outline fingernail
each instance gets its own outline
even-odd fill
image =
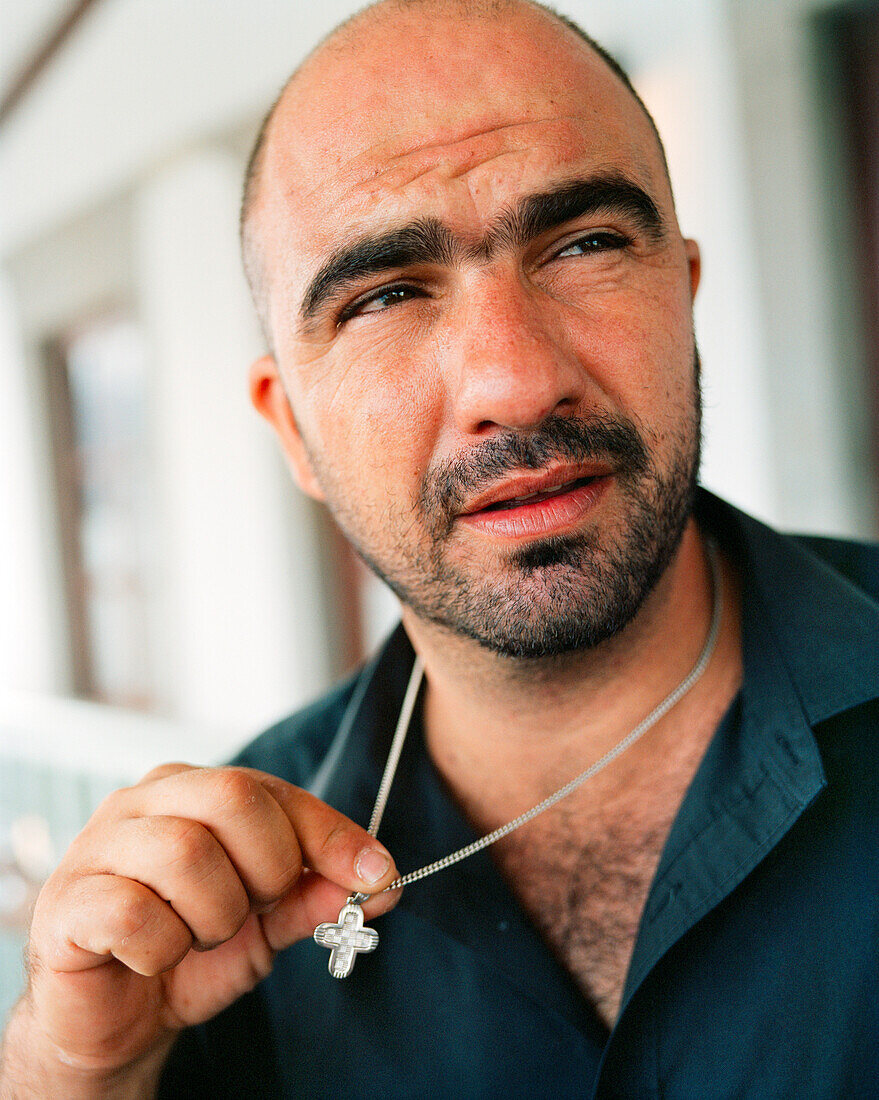
[[[378,882],[387,872],[390,866],[390,859],[381,851],[374,848],[364,848],[359,854],[355,863],[355,872],[362,881],[371,884]]]

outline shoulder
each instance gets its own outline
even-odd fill
[[[240,751],[230,763],[255,768],[277,776],[297,786],[307,788],[325,801],[342,809],[352,805],[351,783],[355,783],[357,770],[370,758],[370,747],[375,737],[393,726],[411,674],[414,652],[402,624],[398,625],[365,664],[347,679],[308,706],[276,723]]]
[[[743,645],[752,655],[751,671],[773,667],[783,670],[811,726],[879,699],[879,546],[851,539],[784,534],[704,491],[699,495],[697,519],[731,556],[742,582]],[[865,711],[860,714],[869,727],[870,715]]]
[[[815,600],[847,618],[879,613],[879,542],[779,531],[701,488],[697,497],[696,517],[701,526],[729,552],[747,581],[772,605],[786,616],[814,610]]]
[[[811,535],[791,535],[791,539],[843,577],[851,584],[879,600],[879,543]]]
[[[235,765],[255,768],[280,777],[299,786],[306,786],[324,759],[347,710],[356,689],[360,674],[360,670],[308,706],[284,718],[262,733],[240,751],[230,762]]]

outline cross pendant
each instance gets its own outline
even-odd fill
[[[345,978],[351,973],[357,954],[374,951],[378,944],[378,934],[372,928],[363,928],[363,914],[360,905],[352,903],[350,899],[340,911],[337,923],[322,923],[314,930],[314,939],[320,945],[331,949],[329,961],[329,970],[334,978]]]

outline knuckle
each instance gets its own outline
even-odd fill
[[[298,881],[302,870],[301,857],[292,857],[285,862],[279,862],[263,868],[259,888],[251,891],[251,897],[253,904],[258,906],[272,903],[283,897],[295,886]]]
[[[300,878],[302,870],[302,861],[299,852],[278,869],[277,876],[272,885],[273,898],[283,896],[293,888]]]
[[[217,769],[214,775],[214,795],[218,803],[225,808],[232,806],[239,812],[255,805],[261,793],[261,788],[259,782],[245,770],[230,767]]]
[[[177,774],[182,771],[195,770],[193,765],[186,764],[181,762],[166,762],[151,769],[140,779],[139,785],[145,784]]]
[[[202,930],[198,938],[198,950],[206,951],[230,940],[238,933],[245,923],[249,915],[250,909],[246,899],[240,904],[234,904],[215,915],[208,928]]]
[[[173,969],[188,953],[193,946],[193,937],[187,928],[180,922],[175,922],[173,926],[163,928],[161,937],[149,942],[140,942],[130,954],[124,950],[119,950],[117,957],[133,970],[146,977],[153,977]]]
[[[194,948],[199,951],[208,951],[233,938],[240,930],[250,916],[250,903],[242,884],[238,883],[233,887],[225,889],[222,894],[214,897],[209,908],[200,912],[196,921],[190,924],[194,938]]]
[[[343,822],[339,822],[326,834],[321,847],[322,854],[332,857],[347,854],[350,849],[362,846],[360,832],[357,826]]]
[[[223,942],[236,934],[248,918],[250,911],[250,902],[242,886],[233,896],[227,896],[225,903],[219,915],[219,932]]]
[[[105,901],[105,919],[113,940],[122,943],[134,937],[156,919],[156,900],[142,889],[138,889],[134,883],[128,883],[113,891]]]
[[[123,805],[129,798],[133,787],[126,786],[117,789],[109,793],[100,801],[89,819],[89,823],[124,815]]]
[[[63,866],[58,866],[44,882],[37,895],[34,906],[34,916],[38,915],[43,911],[47,909],[51,910],[57,907],[67,885],[69,878],[68,874]]]
[[[163,823],[164,841],[166,848],[166,858],[168,863],[185,872],[206,862],[213,865],[217,858],[217,843],[210,832],[198,822],[186,819],[170,818]]]

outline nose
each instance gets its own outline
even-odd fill
[[[448,318],[448,335],[444,344],[442,369],[456,425],[462,432],[479,434],[496,427],[525,430],[534,428],[551,415],[574,411],[582,399],[587,377],[571,346],[570,334],[549,304],[538,301],[538,295],[516,278],[485,278],[477,289],[472,290]]]

